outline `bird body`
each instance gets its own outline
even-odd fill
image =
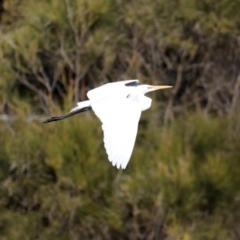
[[[141,112],[150,108],[152,100],[144,95],[148,92],[160,89],[170,88],[172,86],[162,86],[140,85],[138,80],[128,80],[126,81],[122,81],[106,84],[89,91],[87,94],[89,100],[77,103],[77,106],[72,109],[69,114],[58,117],[53,117],[45,121],[45,123],[64,119],[78,113],[92,109],[98,117],[102,123],[102,128],[104,133],[104,137],[103,139],[105,148],[110,162],[118,168],[125,169],[128,163],[132,153],[137,133],[138,124],[141,114]]]

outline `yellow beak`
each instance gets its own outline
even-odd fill
[[[149,85],[149,87],[148,88],[152,90],[156,90],[163,89],[171,88],[174,86],[165,85],[159,86],[155,86]]]

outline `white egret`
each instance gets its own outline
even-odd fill
[[[87,94],[89,100],[80,102],[68,114],[47,119],[44,123],[61,120],[79,113],[92,109],[101,121],[104,134],[104,145],[110,162],[118,168],[125,169],[128,163],[132,153],[137,133],[139,119],[142,111],[149,109],[153,100],[143,95],[154,90],[171,88],[173,86],[162,86],[140,85],[138,80],[127,80],[106,84],[89,91]]]

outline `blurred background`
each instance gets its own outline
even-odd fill
[[[240,125],[239,121],[240,99],[240,1],[230,0],[58,0],[0,0],[0,239],[6,240],[27,239],[49,239],[68,240],[88,239],[145,240],[240,239]],[[101,124],[93,112],[87,112],[60,122],[43,125],[42,121],[50,116],[66,113],[79,101],[85,100],[87,91],[105,83],[138,78],[142,83],[173,85],[175,89],[148,94],[153,100],[152,108],[142,114],[135,147],[126,171],[117,170],[108,160],[103,146]]]

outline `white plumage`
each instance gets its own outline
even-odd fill
[[[50,118],[46,122],[61,120],[81,112],[91,109],[93,110],[102,123],[102,128],[104,133],[104,137],[103,139],[105,148],[110,162],[118,168],[125,169],[128,163],[132,153],[137,134],[138,124],[140,118],[141,112],[149,108],[151,105],[152,100],[144,95],[145,93],[159,89],[169,88],[172,86],[161,86],[139,85],[139,80],[129,80],[125,81],[121,81],[113,83],[109,83],[89,91],[87,94],[89,100],[77,103],[77,106],[70,111],[70,113],[63,116]]]
[[[91,105],[94,112],[98,116],[102,123],[102,127],[104,134],[104,144],[108,157],[112,164],[118,168],[122,167],[124,169],[126,167],[131,155],[135,141],[136,137],[139,119],[140,119],[141,111],[140,105],[136,102],[128,100],[128,99],[121,96],[113,96],[100,101],[96,102]]]

